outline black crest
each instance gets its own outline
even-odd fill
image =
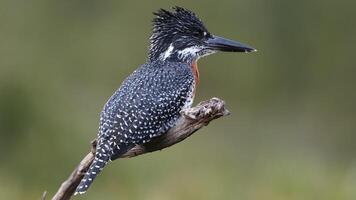
[[[173,12],[161,9],[153,14],[156,16],[153,20],[153,29],[152,34],[150,38],[150,49],[149,56],[150,60],[157,59],[163,51],[164,52],[168,48],[172,41],[187,37],[194,37],[197,39],[205,37],[209,32],[205,27],[202,21],[191,11],[181,7],[174,7]]]

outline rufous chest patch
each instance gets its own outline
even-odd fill
[[[191,66],[192,67],[193,75],[194,73],[195,82],[196,87],[199,83],[199,72],[197,64],[197,61],[194,61]]]

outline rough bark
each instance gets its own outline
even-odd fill
[[[194,107],[181,112],[182,117],[173,128],[172,128],[165,134],[152,140],[151,142],[141,145],[136,146],[120,157],[121,158],[129,158],[163,149],[173,145],[182,141],[204,126],[208,125],[213,120],[229,114],[229,111],[226,109],[223,101],[217,98],[214,98],[200,103]],[[84,175],[90,166],[94,159],[96,143],[96,139],[92,143],[91,152],[88,153],[65,181],[61,185],[52,200],[67,200],[71,198]],[[44,192],[42,199],[45,199],[45,194]]]

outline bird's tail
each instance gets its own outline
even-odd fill
[[[96,177],[98,175],[108,162],[110,158],[108,154],[103,153],[103,154],[97,152],[95,156],[95,158],[85,175],[76,189],[76,190],[74,195],[80,194],[84,194],[88,189]]]

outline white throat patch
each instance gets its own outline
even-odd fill
[[[196,46],[191,46],[191,47],[183,49],[183,50],[178,51],[178,58],[180,59],[184,59],[190,56],[191,57],[198,57],[198,51],[199,53],[202,49],[202,47]]]
[[[209,55],[216,52],[216,51],[208,49],[204,49],[204,47],[198,46],[193,46],[180,50],[176,52],[179,60],[184,60],[193,58],[194,59],[198,59],[205,56]],[[175,54],[175,48],[172,43],[171,43],[165,52],[161,53],[159,57],[159,59],[164,61],[165,60],[171,56],[173,54]]]

